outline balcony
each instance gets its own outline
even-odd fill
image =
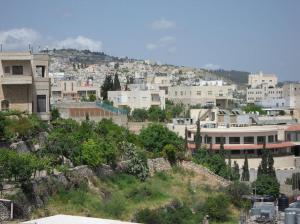
[[[0,77],[0,83],[3,85],[28,85],[32,84],[32,76],[28,75],[7,75]]]

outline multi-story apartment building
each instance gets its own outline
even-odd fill
[[[266,85],[275,87],[277,84],[278,80],[276,75],[272,74],[264,74],[261,72],[257,74],[250,74],[248,77],[248,85],[252,88],[257,88],[257,87],[262,85],[263,84],[268,84]]]
[[[35,113],[43,120],[50,120],[50,83],[48,73],[49,56],[45,54],[33,54],[30,52],[0,52],[0,109],[5,110],[13,109],[14,110],[25,111],[29,113]]]
[[[285,84],[283,87],[283,94],[285,101],[287,107],[295,109],[300,109],[300,83],[288,83],[290,84]]]
[[[259,105],[263,107],[268,107],[272,108],[277,107],[285,107],[286,105],[285,101],[283,97],[283,90],[282,88],[277,86],[277,82],[278,80],[276,76],[277,75],[260,73],[258,74],[250,74],[248,77],[247,99],[247,103],[254,103]]]
[[[248,88],[247,91],[247,103],[256,103],[264,105],[267,104],[272,107],[281,107],[285,106],[285,104],[283,98],[283,89],[280,87],[275,87],[270,85],[266,83],[265,83],[253,88]]]
[[[188,105],[193,105],[200,104],[204,106],[216,106],[226,108],[228,104],[233,98],[233,92],[237,87],[234,85],[204,85],[202,86],[177,86],[169,87],[168,99],[176,103],[182,103]]]
[[[83,82],[72,80],[58,80],[54,82],[53,81],[51,88],[51,98],[54,102],[66,100],[77,101],[81,99],[82,98],[87,98],[91,95],[95,95],[97,97],[95,98],[100,98],[100,88],[99,86],[95,86],[90,82],[89,81]]]
[[[120,108],[126,106],[130,107],[132,109],[130,110],[139,109],[148,109],[152,106],[157,106],[164,110],[165,106],[165,91],[163,90],[135,90],[131,91],[108,91],[108,100],[113,102],[113,105]]]

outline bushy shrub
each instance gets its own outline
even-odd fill
[[[147,151],[155,153],[159,155],[160,152],[162,152],[164,146],[168,144],[172,144],[177,147],[182,146],[184,143],[183,139],[180,137],[175,133],[171,131],[167,128],[160,124],[150,124],[149,126],[141,130],[140,136],[140,140],[144,147]]]
[[[135,176],[139,179],[144,181],[147,177],[149,173],[149,169],[147,163],[147,159],[145,155],[142,151],[138,150],[136,146],[134,144],[126,142],[123,142],[121,145],[122,150],[124,154],[123,155],[123,159],[127,162],[126,167],[126,171],[127,173]]]
[[[209,215],[210,219],[221,222],[227,221],[229,217],[230,209],[229,211],[230,201],[229,197],[224,194],[216,194],[218,195],[213,195],[209,196],[203,206],[203,210],[204,210],[206,215]]]
[[[249,195],[251,192],[250,186],[243,182],[235,181],[236,182],[232,182],[227,188],[226,186],[226,194],[227,192],[230,196],[231,200],[234,205],[238,207],[241,207],[246,204],[243,201],[242,196],[245,195]]]

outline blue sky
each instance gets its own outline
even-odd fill
[[[35,48],[54,47],[75,47],[81,49],[100,50],[115,56],[128,56],[133,58],[150,59],[166,63],[199,67],[233,69],[253,72],[260,71],[277,74],[281,80],[300,80],[299,64],[300,60],[300,0],[168,0],[153,0],[149,1],[137,0],[48,0],[1,0],[0,27],[0,42],[3,46],[3,50],[14,50],[27,49],[30,42]]]

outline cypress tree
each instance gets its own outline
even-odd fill
[[[224,144],[224,140],[222,136],[221,138],[221,142],[219,152],[222,157],[225,157],[225,151]]]
[[[112,79],[110,75],[107,75],[105,78],[103,85],[101,87],[101,95],[103,100],[107,100],[108,96],[107,92],[110,91],[114,90],[113,89],[113,83]]]
[[[119,80],[117,72],[114,77],[113,88],[114,91],[118,91],[121,90],[121,86]]]
[[[188,131],[186,126],[185,129],[185,150],[188,150]]]
[[[200,120],[198,119],[196,123],[197,124],[197,128],[195,136],[195,144],[196,150],[200,150],[201,146],[201,140],[200,125]]]
[[[268,171],[268,174],[272,176],[275,176],[276,178],[276,175],[274,167],[274,161],[273,157],[272,152],[268,151],[267,157],[268,165],[268,169],[267,167]]]
[[[239,166],[237,162],[235,161],[234,160],[234,163],[233,172],[234,170],[233,175],[233,179],[235,180],[239,180],[240,179]]]
[[[262,152],[261,168],[261,174],[268,174],[268,153],[266,148],[266,144],[264,141]]]
[[[241,180],[244,181],[249,181],[250,177],[249,171],[248,162],[247,154],[245,154],[244,164],[242,168],[242,175]]]

